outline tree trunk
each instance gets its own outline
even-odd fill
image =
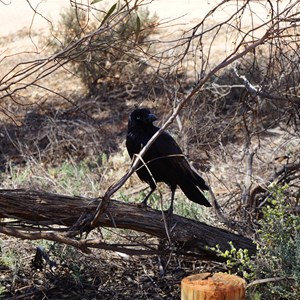
[[[82,248],[91,247],[110,249],[108,245],[96,240],[84,240],[84,245],[76,240],[70,243],[70,228],[81,223],[77,220],[91,220],[101,199],[89,199],[82,197],[60,195],[38,191],[26,190],[0,190],[0,218],[11,218],[19,221],[19,223],[0,223],[0,232],[22,238],[31,239],[48,239],[69,243],[76,247]],[[219,260],[215,252],[208,248],[215,247],[217,243],[221,250],[231,249],[228,243],[230,240],[236,248],[248,249],[250,255],[255,254],[256,247],[250,239],[230,232],[226,230],[210,226],[206,224],[175,215],[164,223],[161,211],[157,211],[149,208],[145,209],[140,208],[135,205],[122,202],[115,200],[110,200],[107,209],[101,216],[97,225],[99,227],[105,227],[131,229],[136,231],[143,232],[161,239],[170,239],[175,247],[180,253],[187,253],[198,255],[214,260]],[[126,251],[132,254],[143,254],[143,251]],[[117,251],[126,252],[125,248],[118,248]],[[49,230],[43,233],[42,228]],[[17,224],[18,227],[13,227]]]

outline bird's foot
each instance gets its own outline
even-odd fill
[[[170,209],[163,211],[163,214],[167,221],[168,219],[168,221],[172,220],[173,214],[173,209],[168,208]]]
[[[143,208],[150,208],[149,204],[148,206],[147,203],[143,201],[143,202],[137,204],[138,207]]]

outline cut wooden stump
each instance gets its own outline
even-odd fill
[[[68,244],[87,252],[89,248],[98,248],[122,252],[129,254],[158,254],[161,249],[136,249],[132,246],[106,244],[103,240],[83,238],[79,240],[71,235],[75,223],[80,224],[79,220],[92,220],[100,199],[89,199],[82,197],[75,197],[30,190],[0,190],[0,218],[8,218],[16,220],[16,222],[6,223],[0,223],[0,233],[18,237],[24,239],[46,239]],[[231,249],[229,242],[231,241],[236,249],[248,249],[250,255],[255,254],[256,248],[252,241],[248,238],[216,227],[175,215],[165,224],[163,220],[161,211],[154,210],[149,208],[143,209],[135,205],[114,200],[110,200],[106,209],[98,220],[97,227],[105,227],[129,229],[145,233],[163,240],[168,240],[172,242],[172,246],[169,251],[185,254],[196,255],[206,259],[221,260],[211,248],[217,246],[223,251]]]
[[[199,273],[201,274],[192,275],[185,278],[181,281],[181,300],[245,300],[245,296],[246,282],[241,278],[237,276],[224,273],[218,273],[214,274],[208,273]]]

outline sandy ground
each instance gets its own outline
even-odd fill
[[[0,2],[0,60],[7,56],[16,54],[22,51],[31,52],[38,52],[43,51],[36,45],[39,45],[39,40],[45,32],[49,31],[51,26],[56,24],[63,9],[68,7],[75,2],[87,5],[91,0],[28,0],[5,0]],[[215,0],[208,1],[206,0],[177,0],[173,1],[167,0],[145,0],[144,2],[152,13],[157,13],[162,23],[167,24],[167,26],[173,25],[184,26],[196,21],[203,17],[215,4]],[[98,5],[104,5],[108,8],[116,2],[115,0],[100,1]],[[23,37],[21,42],[17,37],[21,35]]]
[[[37,44],[38,35],[46,30],[49,30],[51,24],[56,24],[62,9],[67,7],[76,2],[87,6],[92,0],[2,0],[0,4],[0,60],[5,51],[7,53],[17,52],[21,50],[32,51],[36,51],[34,44]],[[168,25],[178,25],[186,28],[198,22],[213,8],[222,1],[218,0],[145,0],[144,2],[152,13],[156,12],[159,17],[161,22]],[[257,24],[263,22],[269,17],[264,5],[264,1],[251,1],[247,9],[251,17],[243,19],[243,26],[251,25],[252,22]],[[210,16],[212,22],[225,20],[237,10],[237,1],[229,1],[225,6],[223,5],[221,9]],[[30,39],[22,45],[22,49],[18,49],[19,44],[13,45],[8,45],[4,42],[1,43],[1,38],[5,37],[4,41],[7,41],[7,37],[13,42],[18,32],[22,33],[31,32],[34,43]],[[96,5],[104,5],[108,7],[116,2],[116,0],[108,0],[97,3]],[[289,0],[284,0],[280,2],[280,10],[285,7]]]
[[[25,27],[29,29],[30,25],[34,31],[48,26],[50,22],[57,21],[60,11],[65,7],[70,6],[70,0],[30,0],[31,8],[27,0],[7,0],[5,5],[0,1],[0,19],[1,21],[0,32],[1,36],[11,34]],[[148,7],[153,12],[157,12],[162,19],[167,20],[182,17],[179,22],[188,22],[188,20],[199,17],[203,17],[213,5],[214,1],[190,0],[179,0],[175,1],[165,0],[152,1]],[[105,3],[112,4],[116,2],[109,0]],[[83,1],[77,0],[77,2],[88,3],[88,1]],[[38,12],[34,15],[34,8]]]
[[[56,22],[62,9],[71,5],[69,0],[5,0],[0,2],[0,35],[4,35],[11,34],[23,28],[30,28],[37,30],[49,26],[49,22]],[[214,7],[222,1],[218,0],[150,0],[146,1],[147,5],[151,12],[156,12],[162,20],[166,20],[177,19],[178,24],[185,24],[192,21],[200,20]],[[226,9],[221,10],[219,13],[214,13],[211,17],[219,20],[228,17],[236,8],[236,1],[232,1],[226,5]],[[258,2],[251,2],[250,10],[255,11],[257,20],[262,19],[268,16],[263,12],[264,6]],[[108,6],[114,4],[115,0],[99,1],[100,4],[104,3]],[[92,0],[76,0],[77,3],[82,3],[86,5]],[[288,0],[281,1],[281,6],[284,7]]]

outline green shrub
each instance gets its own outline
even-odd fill
[[[271,282],[258,287],[263,296],[268,295],[268,297],[263,299],[286,299],[293,300],[300,299],[300,236],[299,232],[300,226],[300,217],[292,213],[292,205],[288,203],[286,194],[288,190],[288,186],[279,187],[275,186],[271,188],[271,196],[268,205],[263,208],[263,217],[259,222],[261,227],[259,231],[258,255],[255,262],[257,267],[257,278],[282,278],[282,280]]]
[[[60,53],[66,48],[71,49],[57,57],[69,60],[72,72],[78,76],[81,80],[90,94],[97,94],[100,90],[109,88],[111,81],[125,80],[132,76],[141,73],[141,68],[145,68],[145,62],[141,57],[137,49],[144,53],[150,52],[150,44],[146,41],[152,33],[154,33],[157,20],[157,16],[151,16],[147,9],[140,9],[126,16],[127,11],[115,9],[114,21],[117,24],[108,30],[99,30],[106,25],[107,17],[110,13],[98,13],[96,16],[86,11],[74,8],[70,8],[62,13],[57,28],[52,31],[51,37],[48,41],[56,54]],[[82,38],[97,30],[97,34],[91,34],[89,38],[84,40],[84,42],[79,42]]]
[[[220,256],[226,259],[226,267],[229,273],[234,273],[242,277],[251,282],[258,279],[270,279],[270,281],[257,283],[247,290],[248,299],[271,300],[300,300],[300,217],[292,212],[292,206],[288,201],[287,193],[288,191],[288,186],[279,187],[274,185],[270,190],[270,196],[267,204],[262,210],[263,216],[259,222],[260,228],[257,234],[258,238],[257,243],[257,253],[256,257],[250,258],[246,249],[236,249],[230,241],[230,250],[221,251],[218,246],[211,248]]]
[[[221,257],[222,257],[227,260],[226,261],[226,267],[228,271],[229,275],[230,274],[234,273],[246,279],[247,280],[253,280],[255,276],[255,266],[251,258],[248,253],[248,249],[236,249],[231,241],[229,243],[230,247],[230,250],[223,251],[219,248],[218,244],[217,246],[211,249],[214,251]]]

